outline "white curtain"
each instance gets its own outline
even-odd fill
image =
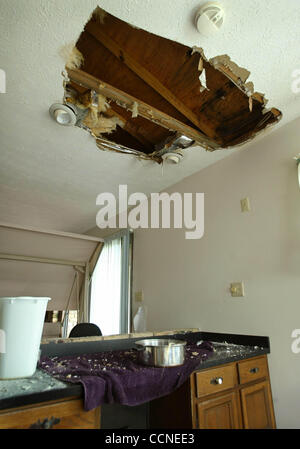
[[[121,238],[117,238],[106,241],[97,264],[94,271],[91,284],[90,320],[100,328],[103,335],[112,335],[120,333],[121,311],[121,284],[122,242]]]

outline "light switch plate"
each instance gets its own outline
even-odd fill
[[[249,212],[251,210],[250,201],[248,197],[246,198],[241,199],[240,204],[241,202],[241,211],[244,212]]]
[[[135,301],[138,302],[143,302],[144,298],[144,294],[143,291],[137,291],[139,292],[135,292]]]
[[[230,288],[231,296],[234,297],[245,297],[244,286],[243,282],[236,282],[230,284]]]

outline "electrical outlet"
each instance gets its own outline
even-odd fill
[[[230,288],[231,296],[234,297],[245,297],[244,286],[243,282],[236,282],[230,284]]]
[[[139,292],[135,292],[135,301],[138,302],[143,302],[144,300],[144,295],[143,291],[137,291]]]
[[[241,202],[241,211],[244,212],[249,212],[251,209],[250,205],[250,201],[248,197],[247,198],[241,199],[240,204]]]

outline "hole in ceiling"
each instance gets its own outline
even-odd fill
[[[133,155],[161,163],[168,152],[174,153],[195,144],[210,151],[224,149],[245,143],[269,125],[278,122],[282,114],[277,108],[266,109],[266,101],[263,94],[255,92],[252,82],[247,82],[250,72],[234,63],[227,54],[207,60],[202,49],[197,47],[191,48],[137,28],[109,14],[98,7],[90,18],[68,58],[66,65],[66,71],[64,103],[75,109],[77,118],[76,125],[88,131],[94,136],[97,146],[103,150],[110,150]]]

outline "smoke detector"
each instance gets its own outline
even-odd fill
[[[225,14],[223,7],[219,4],[214,2],[209,2],[202,6],[198,11],[196,15],[196,27],[199,32],[200,33],[207,37],[215,35],[219,31],[222,26],[224,22],[224,18]]]
[[[49,109],[49,112],[52,118],[59,124],[65,126],[70,126],[75,125],[75,124],[77,120],[75,111],[71,106],[63,104],[55,103],[54,105],[53,103]]]

